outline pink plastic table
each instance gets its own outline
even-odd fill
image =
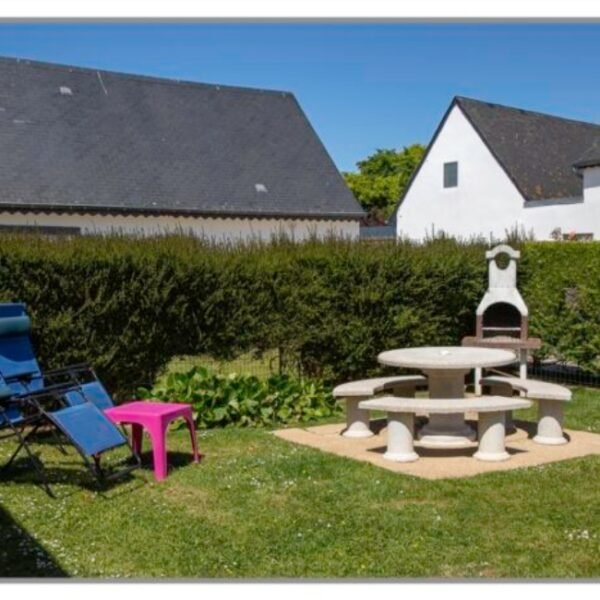
[[[178,403],[168,403],[145,401],[136,401],[107,409],[103,412],[116,424],[123,423],[132,424],[132,449],[137,453],[141,452],[143,428],[148,431],[152,444],[155,479],[159,481],[165,479],[167,475],[167,461],[166,434],[169,423],[178,418],[183,418],[187,423],[190,433],[194,458],[194,462],[199,462],[200,457],[197,447],[194,422],[190,405]]]

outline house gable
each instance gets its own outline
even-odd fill
[[[580,197],[582,192],[581,180],[573,169],[574,163],[581,159],[582,152],[600,139],[600,125],[462,97],[457,97],[455,101],[514,183],[527,201]]]
[[[467,238],[477,235],[503,237],[507,231],[520,226],[519,217],[523,202],[523,196],[455,100],[451,105],[438,128],[418,169],[411,180],[396,214],[398,235],[419,240],[443,231],[457,237]],[[444,163],[457,163],[457,186],[444,188]]]

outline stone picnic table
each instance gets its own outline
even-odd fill
[[[515,354],[507,350],[473,347],[419,347],[391,350],[380,353],[377,359],[379,363],[388,366],[420,369],[428,378],[429,398],[434,399],[442,399],[465,398],[464,376],[474,368],[486,368],[511,364],[516,360]],[[475,439],[475,432],[465,421],[464,413],[456,414],[431,414],[428,423],[419,432],[418,437],[423,446],[438,448],[464,447]]]

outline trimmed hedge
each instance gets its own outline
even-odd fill
[[[437,240],[426,245],[353,243],[340,241],[293,243],[283,240],[270,244],[222,247],[179,236],[148,239],[88,237],[56,240],[24,235],[3,237],[0,249],[0,301],[26,301],[33,318],[35,341],[43,364],[49,368],[83,360],[93,364],[112,389],[126,395],[141,385],[150,385],[173,356],[206,353],[223,360],[248,351],[279,348],[285,357],[299,365],[302,374],[335,381],[378,373],[376,355],[384,349],[425,344],[457,344],[463,336],[474,332],[474,311],[487,285],[485,244]],[[524,243],[519,285],[531,312],[531,333],[545,339],[544,354],[552,353],[591,369],[597,368],[600,345],[599,300],[600,286],[600,243]],[[565,288],[576,288],[576,301],[565,302]]]
[[[530,326],[532,333],[540,337],[544,343],[542,350],[536,356],[543,357],[551,355],[578,365],[594,373],[600,373],[600,242],[570,242],[564,243],[540,242],[525,244],[521,268],[524,274],[521,286],[522,293],[530,311]]]

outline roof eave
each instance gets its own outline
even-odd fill
[[[573,168],[576,173],[581,176],[583,174],[580,172],[588,168],[600,167],[600,156],[599,158],[584,160],[586,161],[580,161],[573,164]]]
[[[267,211],[258,212],[248,211],[218,211],[161,207],[136,207],[75,205],[54,205],[32,204],[0,203],[0,212],[42,213],[113,215],[145,216],[149,217],[170,216],[192,218],[271,219],[276,218],[280,219],[327,220],[354,220],[358,221],[364,218],[364,212],[325,212],[321,213],[307,212],[289,212]]]

